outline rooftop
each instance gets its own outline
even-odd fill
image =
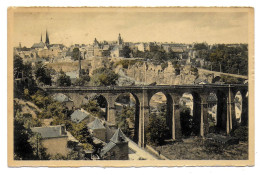
[[[58,125],[56,126],[41,127],[37,127],[31,128],[32,132],[41,134],[41,137],[44,138],[54,138],[67,136],[67,134],[64,127],[60,125]]]
[[[58,93],[53,96],[54,100],[55,100],[59,102],[67,102],[72,100],[67,96],[61,93]]]
[[[79,123],[83,120],[90,115],[88,112],[82,109],[80,111],[79,109],[75,111],[71,114],[71,120],[74,122]]]
[[[96,129],[105,129],[105,128],[101,121],[99,120],[101,119],[95,118],[95,120],[88,125],[89,128],[93,130]]]

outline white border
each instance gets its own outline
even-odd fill
[[[24,168],[8,168],[7,165],[7,95],[7,7],[10,6],[154,6],[152,7],[159,6],[249,6],[255,8],[255,65],[255,73],[255,100],[256,98],[255,107],[257,109],[259,105],[258,99],[260,99],[260,95],[257,90],[259,85],[259,69],[256,69],[260,66],[258,61],[259,57],[259,37],[257,31],[260,31],[259,26],[259,5],[256,0],[219,0],[215,1],[205,0],[177,0],[173,1],[167,0],[152,1],[138,0],[127,1],[121,0],[102,0],[98,1],[74,0],[37,0],[39,1],[31,0],[7,0],[9,1],[0,0],[0,51],[0,58],[1,62],[0,67],[1,84],[0,89],[1,91],[0,100],[0,170],[1,174],[17,174],[22,175],[35,174],[40,175],[49,173],[54,174],[74,174],[78,173],[83,174],[105,174],[103,173],[112,174],[131,174],[136,173],[145,174],[149,173],[164,174],[168,173],[193,174],[206,174],[215,175],[231,173],[236,175],[243,174],[256,174],[257,170],[259,170],[259,141],[258,137],[259,129],[258,127],[260,114],[257,110],[255,113],[256,130],[255,131],[255,146],[256,156],[255,167],[207,167],[199,168],[195,167],[175,168],[101,168]]]

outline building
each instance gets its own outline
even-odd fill
[[[123,46],[121,45],[115,45],[111,51],[110,52],[110,56],[114,58],[123,57],[124,56],[123,53]]]
[[[86,119],[89,119],[90,117],[90,113],[89,113],[86,111],[82,109],[78,110],[80,109],[76,110],[71,114],[71,120],[74,122],[79,123]]]
[[[63,104],[70,110],[72,110],[72,109],[74,105],[73,101],[67,96],[61,93],[57,93],[59,94],[55,94],[53,97],[54,100],[59,102]]]
[[[54,156],[58,154],[65,156],[69,153],[69,148],[67,147],[68,137],[67,133],[65,129],[65,126],[59,125],[55,126],[41,127],[37,127],[31,128],[32,132],[40,134],[39,140],[44,148],[46,148],[46,153],[52,156]]]
[[[123,133],[120,128],[118,129],[117,129],[113,136],[110,140],[110,141],[101,151],[100,155],[102,159],[107,160],[128,160],[129,158],[128,153],[129,155],[129,151],[128,142],[126,137]]]
[[[94,137],[95,137],[105,142],[106,142],[107,139],[106,134],[106,129],[102,123],[100,119],[96,118],[95,119],[93,122],[89,123],[88,127],[90,131],[90,133],[92,133]]]

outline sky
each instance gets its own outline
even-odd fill
[[[120,10],[78,10],[70,11],[47,10],[40,12],[35,11],[15,12],[13,23],[14,28],[13,32],[13,45],[17,47],[20,41],[23,46],[31,47],[35,43],[40,41],[41,33],[43,36],[43,41],[45,41],[45,33],[47,28],[51,44],[61,43],[67,46],[74,44],[88,44],[93,43],[95,37],[99,41],[113,41],[117,39],[119,32],[125,42],[169,42],[182,43],[205,42],[210,44],[219,43],[248,43],[248,13],[244,12],[233,11],[217,12],[209,10],[205,12],[201,11],[191,12],[168,10],[155,11],[151,10],[141,10],[133,12],[129,9]]]

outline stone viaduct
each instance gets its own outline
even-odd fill
[[[180,99],[184,93],[190,93],[193,97],[193,116],[198,128],[198,136],[204,137],[209,132],[207,96],[208,97],[210,93],[215,93],[218,99],[217,104],[217,127],[228,135],[234,127],[235,128],[237,124],[235,114],[235,105],[234,100],[236,92],[240,91],[242,98],[242,112],[241,125],[248,125],[248,99],[246,95],[248,91],[248,85],[241,84],[237,85],[226,85],[209,84],[205,85],[174,85],[152,86],[119,86],[97,87],[44,87],[44,89],[48,94],[62,93],[70,97],[73,101],[76,108],[79,108],[83,103],[83,99],[89,94],[94,93],[104,96],[107,102],[107,121],[115,125],[115,102],[119,95],[125,93],[131,93],[134,97],[136,102],[136,106],[135,127],[135,132],[134,140],[138,142],[139,146],[144,147],[146,142],[145,131],[149,118],[150,107],[149,106],[149,102],[153,95],[161,91],[167,97],[167,116],[166,121],[171,133],[171,139],[176,140],[181,139],[182,135],[179,104]]]

